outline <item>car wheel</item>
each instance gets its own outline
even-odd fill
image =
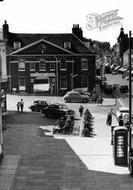
[[[87,99],[83,99],[83,102],[86,103],[87,103]]]
[[[71,102],[71,99],[69,98],[68,97],[67,102]]]

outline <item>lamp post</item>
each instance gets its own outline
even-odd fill
[[[132,139],[132,89],[131,74],[132,67],[131,58],[131,31],[129,31],[129,132],[128,130],[129,134],[129,161],[128,165],[129,169],[131,175],[133,175],[133,154]]]

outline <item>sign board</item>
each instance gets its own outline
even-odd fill
[[[35,77],[39,78],[46,77],[44,78],[49,77],[55,77],[55,73],[30,73],[30,77]]]

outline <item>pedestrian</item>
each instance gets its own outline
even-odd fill
[[[16,107],[17,105],[17,110],[19,113],[20,109],[20,102],[17,102]]]
[[[107,115],[106,124],[109,126],[113,125],[112,124],[112,115],[115,115],[116,118],[116,114],[113,112],[113,108],[111,108]]]
[[[21,112],[23,112],[24,104],[23,98],[22,100],[21,98],[20,104]]]
[[[72,117],[68,116],[67,117],[65,124],[63,128],[64,130],[64,134],[71,133],[71,123],[72,125],[71,121],[72,123],[71,118]]]
[[[82,105],[80,105],[79,109],[80,117],[84,116],[83,115],[83,113],[84,109]]]
[[[119,122],[119,126],[123,126],[124,125],[124,121],[122,113],[121,113],[118,119],[119,119],[118,122]]]

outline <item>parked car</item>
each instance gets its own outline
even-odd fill
[[[121,85],[120,88],[120,92],[123,93],[127,93],[128,91],[128,85]]]
[[[49,105],[41,111],[43,112],[41,113],[45,114],[46,117],[50,117],[59,118],[62,116],[69,116],[74,118],[75,116],[75,112],[67,107],[67,105],[60,103],[54,103]]]
[[[28,108],[32,110],[30,111],[38,112],[42,111],[42,109],[48,106],[48,105],[47,101],[43,100],[35,100],[31,106]]]
[[[67,92],[65,96],[63,97],[66,102],[86,102],[90,101],[90,97],[87,95],[82,95],[78,92],[74,91],[69,91],[71,92]]]
[[[87,88],[85,89],[80,88],[76,88],[71,91],[74,91],[78,92],[82,95],[86,95],[90,96],[91,95],[88,91],[87,93]]]

